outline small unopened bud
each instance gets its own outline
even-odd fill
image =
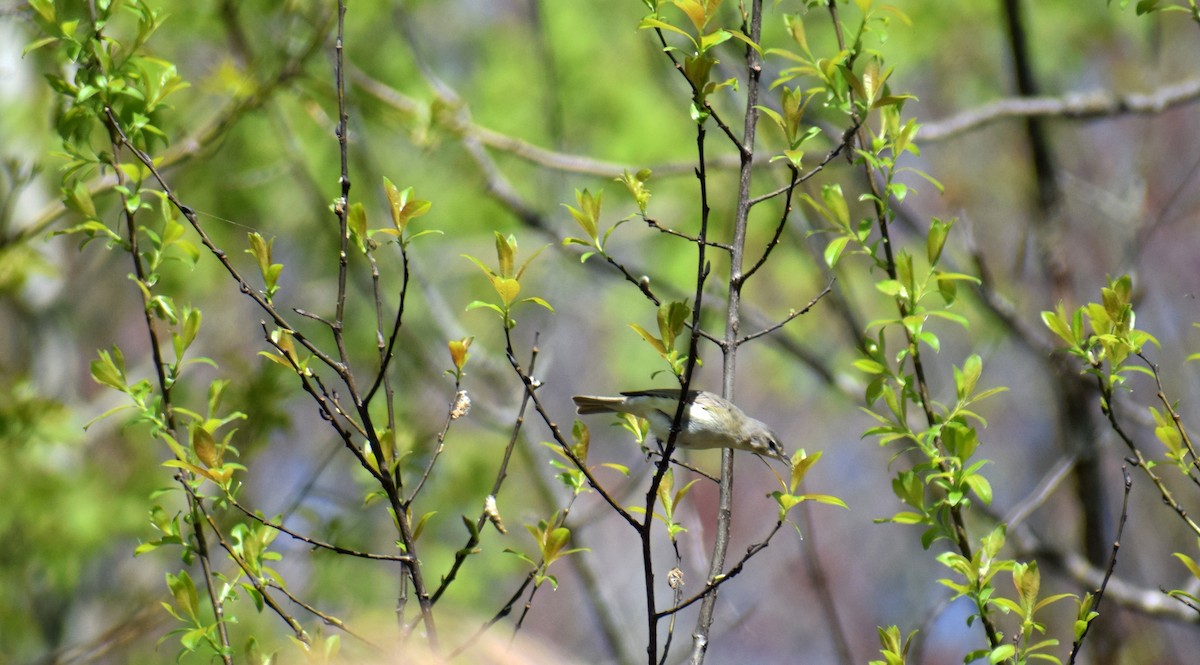
[[[647,296],[651,298],[654,297],[650,287],[650,277],[647,275],[643,275],[638,282],[638,286],[641,291]]]
[[[683,571],[677,567],[670,570],[667,577],[668,583],[672,590],[678,589],[684,585],[684,576]]]
[[[494,495],[489,495],[485,498],[484,513],[487,518],[502,535],[508,533],[504,526],[496,505],[496,500]]]
[[[454,402],[450,412],[450,419],[456,420],[468,414],[471,406],[471,401],[467,391],[461,390],[456,393]]]

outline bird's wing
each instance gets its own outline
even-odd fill
[[[589,414],[611,412],[621,412],[625,410],[626,403],[626,399],[622,397],[588,396],[582,395],[577,395],[572,398],[577,407],[577,412],[584,415]]]
[[[627,397],[646,397],[678,401],[681,391],[678,389],[650,389],[646,390],[623,392],[621,394]],[[688,394],[689,400],[694,400],[699,391],[694,390],[690,390]]]
[[[653,421],[652,414],[659,413],[669,426],[678,408],[681,391],[677,389],[650,389],[646,390],[625,392],[621,394],[633,405],[638,409],[637,414]],[[689,391],[688,405],[684,408],[684,424],[689,421],[699,391]]]

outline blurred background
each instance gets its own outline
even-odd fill
[[[1200,116],[1196,107],[1200,25],[1179,12],[1144,15],[1097,0],[899,2],[878,50],[892,68],[891,92],[916,95],[903,110],[925,126],[907,163],[941,181],[943,192],[913,174],[893,241],[921,256],[930,217],[959,219],[946,249],[949,266],[984,279],[955,305],[971,326],[935,325],[943,348],[927,356],[935,400],[953,401],[952,369],[972,352],[984,358],[983,386],[1009,388],[980,406],[993,516],[1020,515],[1025,535],[1010,540],[1011,555],[1041,564],[1044,594],[1088,591],[1087,573],[1105,568],[1121,510],[1123,445],[1111,435],[1092,390],[1041,323],[1040,311],[1097,301],[1108,276],[1133,275],[1138,327],[1155,335],[1164,391],[1190,427],[1200,393],[1194,364],[1200,308]],[[519,261],[546,245],[522,280],[522,295],[542,296],[556,309],[519,308],[513,342],[523,364],[536,341],[540,396],[560,428],[574,420],[570,396],[671,385],[670,372],[628,324],[655,330],[655,308],[619,272],[560,240],[581,233],[563,204],[576,205],[574,189],[604,190],[604,227],[637,212],[616,175],[652,168],[650,214],[663,225],[694,235],[698,217],[690,94],[650,31],[636,29],[647,7],[636,1],[444,0],[350,4],[345,35],[352,200],[363,201],[373,227],[387,224],[382,176],[434,204],[412,227],[444,232],[415,240],[409,250],[412,281],[394,368],[401,443],[418,469],[429,458],[454,392],[446,341],[475,335],[464,384],[474,407],[451,431],[427,492],[422,561],[435,579],[467,538],[458,514],[476,515],[491,486],[520,403],[521,385],[505,361],[503,333],[494,314],[465,306],[489,295],[487,282],[463,253],[494,263],[494,230],[518,237]],[[177,552],[165,549],[133,558],[134,547],[154,538],[150,506],[179,510],[179,494],[155,495],[172,484],[167,449],[120,414],[83,426],[125,399],[88,377],[98,350],[120,345],[132,378],[152,376],[148,340],[126,254],[55,233],[79,222],[60,202],[55,118],[63,111],[42,76],[59,68],[48,48],[21,53],[39,34],[24,3],[0,4],[0,554],[0,661],[18,663],[166,663],[176,652],[163,577],[179,567]],[[719,596],[708,663],[830,663],[878,657],[877,625],[920,631],[918,663],[955,663],[984,643],[964,601],[949,603],[944,567],[922,548],[918,529],[875,522],[902,509],[890,479],[905,460],[862,433],[875,422],[862,411],[865,376],[852,368],[865,325],[889,312],[864,262],[844,261],[833,276],[820,259],[830,235],[797,203],[771,260],[745,287],[742,332],[755,332],[809,304],[834,277],[833,293],[784,327],[741,348],[735,401],[777,431],[787,449],[825,453],[806,490],[841,497],[850,509],[808,504]],[[277,303],[329,316],[336,295],[338,162],[330,2],[161,1],[168,19],[148,47],[191,83],[159,122],[171,140],[164,172],[219,245],[252,275],[246,232],[274,237],[274,260],[285,265]],[[370,478],[340,447],[290,373],[263,359],[262,316],[208,254],[196,266],[165,269],[161,287],[205,311],[197,351],[219,366],[195,365],[177,399],[202,411],[209,380],[231,379],[226,404],[248,415],[238,426],[243,502],[305,533],[370,551],[394,552],[394,533],[382,504],[363,505]],[[559,588],[538,591],[519,635],[532,646],[589,663],[644,662],[644,588],[636,536],[592,493],[572,505],[572,546],[591,549],[554,565]],[[1136,472],[1115,576],[1128,593],[1107,598],[1083,658],[1094,663],[1188,663],[1200,647],[1195,613],[1158,590],[1186,587],[1190,574],[1170,553],[1195,552],[1196,540]],[[464,636],[499,611],[528,568],[504,548],[533,551],[525,528],[566,503],[543,424],[529,412],[498,504],[510,534],[489,532],[445,597]],[[338,557],[280,535],[278,571],[307,602],[381,637],[394,633],[397,569],[391,564]],[[634,218],[614,231],[606,250],[663,297],[691,298],[696,250]],[[738,454],[731,560],[764,537],[775,521],[773,469]],[[690,591],[704,583],[716,516],[717,487],[701,479],[680,509],[682,570]],[[628,434],[592,417],[591,459],[630,466],[629,478],[605,469],[597,475],[621,501],[641,501],[651,468]],[[727,243],[736,187],[736,150],[711,128],[708,157],[714,239]],[[366,376],[376,358],[369,266],[352,260],[347,338]],[[1115,103],[1113,112],[1030,115],[997,112],[995,102],[1033,95],[1081,103],[1154,94],[1170,101],[1153,114]],[[814,53],[836,51],[827,12],[788,1],[767,3],[763,43],[788,48],[783,13],[802,13]],[[1157,401],[1153,381],[1135,376],[1116,408],[1148,455],[1162,457],[1146,407]],[[256,635],[286,663],[297,658],[276,618],[244,610],[237,630]],[[822,184],[840,183],[852,202],[865,189],[860,171],[840,158],[802,188],[815,198]],[[763,122],[755,193],[787,183],[782,165],[766,163],[781,136]],[[773,200],[751,216],[748,257],[760,255],[784,210]],[[705,329],[723,331],[723,256],[714,251]],[[809,117],[826,132],[809,150],[814,164],[846,128],[813,102]],[[720,391],[721,352],[707,344],[694,386]],[[1075,608],[1066,602],[1048,613],[1048,633],[1069,643]],[[729,124],[740,129],[745,87],[712,98]],[[696,607],[680,612],[671,662],[688,652]],[[393,305],[399,288],[399,254],[380,254],[386,294]],[[101,176],[94,183],[103,218],[117,225],[117,200]],[[687,462],[717,474],[718,452],[690,452]],[[744,77],[730,48],[717,78]],[[675,564],[666,538],[656,544],[659,572]],[[1194,512],[1198,492],[1181,482],[1179,500]],[[783,61],[768,57],[764,82],[774,81]],[[302,322],[321,344],[329,341],[319,323]],[[721,17],[735,26],[738,3],[728,2]],[[501,643],[512,630],[511,617],[493,629]],[[763,103],[778,108],[778,93],[763,91]],[[992,528],[980,517],[975,538]]]

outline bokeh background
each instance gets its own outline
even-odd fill
[[[1106,561],[1120,511],[1123,448],[1104,424],[1097,401],[1039,321],[1040,311],[1096,301],[1107,276],[1134,275],[1139,325],[1162,343],[1148,352],[1188,426],[1200,394],[1194,363],[1200,307],[1200,119],[1193,95],[1154,113],[1113,112],[1089,117],[1002,117],[952,132],[948,121],[1020,94],[1009,19],[1019,7],[1035,93],[1062,100],[1075,93],[1147,94],[1195,81],[1200,25],[1181,13],[1143,15],[1097,0],[901,2],[878,50],[892,67],[891,89],[917,96],[904,109],[929,131],[908,163],[940,180],[943,192],[913,175],[895,239],[920,254],[929,217],[958,218],[946,253],[955,270],[985,277],[982,288],[965,288],[958,309],[971,326],[940,325],[943,348],[930,361],[935,398],[953,398],[952,368],[973,352],[984,357],[984,384],[1009,388],[980,407],[996,517],[1036,498],[1022,524],[1038,537],[1036,551],[1012,550],[1042,565],[1044,593],[1085,591],[1066,554]],[[412,244],[410,298],[395,364],[402,440],[417,462],[427,459],[453,393],[445,340],[475,335],[466,383],[474,408],[452,431],[425,501],[436,513],[422,539],[428,570],[442,571],[466,538],[458,514],[475,514],[489,490],[519,404],[520,384],[506,364],[498,320],[466,304],[487,296],[487,283],[462,253],[493,261],[493,231],[516,234],[523,257],[548,244],[521,283],[555,307],[518,310],[517,351],[524,362],[537,336],[539,392],[559,426],[573,420],[570,395],[670,385],[663,363],[627,324],[655,329],[654,308],[618,272],[560,241],[579,232],[565,208],[579,188],[605,192],[604,220],[611,224],[637,210],[613,178],[623,169],[652,168],[651,214],[666,225],[694,234],[697,216],[694,127],[688,116],[689,94],[650,32],[637,29],[644,3],[523,0],[448,0],[351,4],[346,26],[352,191],[377,227],[386,219],[382,175],[434,204],[414,225],[443,231]],[[77,221],[61,206],[53,119],[60,108],[41,75],[58,67],[47,50],[21,51],[39,35],[24,3],[0,5],[0,570],[0,660],[8,662],[166,662],[174,657],[163,575],[180,564],[170,550],[132,557],[137,544],[155,537],[148,516],[157,489],[171,485],[166,449],[117,415],[82,428],[123,398],[89,379],[96,350],[121,346],[133,377],[151,375],[147,338],[125,254],[54,234]],[[778,431],[786,447],[825,453],[808,490],[840,496],[850,507],[807,506],[720,595],[709,663],[827,663],[869,659],[877,653],[876,625],[920,630],[920,663],[956,663],[983,638],[937,579],[947,574],[910,527],[874,522],[901,509],[889,479],[906,460],[861,434],[874,422],[862,412],[864,376],[851,367],[864,325],[888,313],[867,266],[848,260],[832,276],[819,259],[829,235],[797,204],[773,259],[746,289],[744,331],[754,331],[806,305],[835,277],[832,296],[739,354],[736,401]],[[220,245],[250,270],[244,237],[251,229],[275,238],[275,260],[285,265],[280,305],[327,314],[335,296],[338,166],[329,2],[163,2],[150,3],[171,15],[149,47],[190,81],[165,118],[169,180]],[[379,552],[393,547],[389,518],[380,504],[363,507],[368,484],[284,370],[262,359],[261,317],[210,257],[165,272],[163,287],[205,311],[198,353],[215,359],[179,387],[180,400],[202,406],[208,380],[231,379],[227,403],[248,414],[235,439],[245,465],[243,501],[304,531]],[[636,537],[592,494],[572,506],[573,544],[591,549],[555,565],[560,588],[538,592],[520,635],[532,644],[587,663],[643,661],[643,589]],[[1197,543],[1137,472],[1115,575],[1142,606],[1108,600],[1085,658],[1098,663],[1188,663],[1200,647],[1194,614],[1158,590],[1187,587],[1189,574],[1170,552],[1194,552]],[[445,599],[465,634],[499,610],[526,570],[505,548],[532,549],[524,528],[565,503],[538,418],[527,416],[509,479],[498,499],[510,535],[490,532]],[[278,569],[309,602],[381,636],[393,632],[396,570],[373,562],[340,559],[280,536]],[[662,294],[689,298],[694,281],[695,249],[631,219],[612,234],[608,251]],[[774,521],[774,472],[751,457],[738,456],[732,557],[762,538]],[[683,505],[682,570],[693,590],[704,580],[716,511],[716,486],[702,480]],[[628,465],[632,476],[600,472],[619,498],[640,500],[650,467],[624,431],[592,418],[592,457]],[[736,180],[734,149],[711,131],[710,174],[715,235],[728,234]],[[364,368],[374,356],[369,271],[360,261],[351,269],[350,340]],[[1145,407],[1156,402],[1153,383],[1136,377],[1117,407],[1144,448],[1159,455]],[[244,610],[240,626],[298,662],[277,621]],[[860,172],[839,158],[804,190],[838,181],[852,199],[863,190]],[[783,12],[805,12],[802,2],[767,2],[764,43],[785,45]],[[751,256],[765,245],[781,212],[778,203],[762,205],[750,222]],[[828,16],[817,8],[805,18],[814,52],[833,47]],[[703,347],[697,385],[720,389],[720,353]],[[1048,632],[1069,643],[1073,610],[1066,602],[1048,614]],[[721,93],[714,104],[739,127],[742,91]],[[674,654],[686,653],[695,609],[680,613]],[[756,191],[780,185],[785,173],[763,159]],[[844,128],[814,104],[811,119],[836,138]],[[685,457],[714,473],[720,456],[706,451]],[[778,133],[762,125],[760,155],[777,147]],[[399,255],[381,265],[395,293]],[[661,572],[673,565],[666,541],[657,545]],[[1181,484],[1181,502],[1196,509],[1196,488]],[[730,49],[720,77],[741,75]],[[719,333],[723,315],[714,308],[704,324]],[[115,197],[97,196],[116,225]]]

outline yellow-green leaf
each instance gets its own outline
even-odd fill
[[[507,306],[511,305],[516,299],[520,292],[520,283],[515,279],[507,277],[498,277],[493,280],[493,285],[502,302]]]

